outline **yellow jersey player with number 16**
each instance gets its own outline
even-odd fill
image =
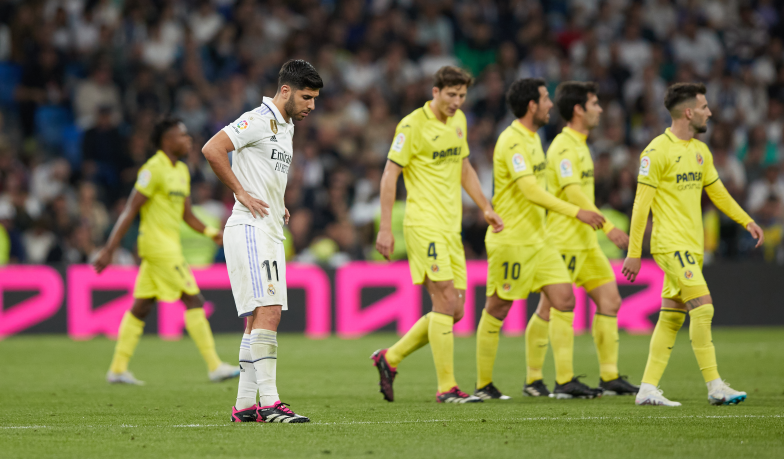
[[[669,87],[665,97],[665,105],[672,117],[672,126],[651,142],[641,155],[637,189],[632,216],[628,257],[624,262],[623,273],[629,281],[634,281],[639,272],[642,242],[649,211],[653,210],[653,229],[651,239],[651,252],[656,262],[665,274],[660,315],[652,336],[648,360],[636,401],[636,405],[681,406],[678,402],[668,400],[657,387],[666,367],[679,330],[688,312],[690,318],[689,333],[692,347],[708,390],[708,400],[713,405],[736,404],[746,399],[747,393],[730,388],[719,376],[710,325],[714,314],[713,301],[702,273],[704,242],[701,202],[703,188],[717,208],[743,226],[758,240],[757,248],[763,243],[763,232],[732,198],[720,180],[708,146],[694,137],[707,131],[707,119],[712,115],[705,96],[706,88],[701,84],[679,83]]]
[[[379,372],[381,391],[387,401],[394,401],[393,382],[397,372],[396,368],[405,357],[430,342],[438,379],[437,402],[442,403],[482,402],[482,400],[459,390],[454,375],[452,325],[462,318],[467,283],[465,256],[460,233],[462,216],[461,185],[484,213],[485,218],[495,232],[503,229],[503,223],[482,193],[477,174],[468,160],[467,128],[465,115],[459,109],[474,78],[458,67],[446,66],[436,72],[432,91],[433,99],[404,118],[398,125],[381,182],[381,222],[376,245],[377,249],[387,260],[395,247],[391,227],[391,216],[397,180],[402,171],[408,193],[404,223],[404,234],[413,284],[425,284],[433,302],[433,311],[422,317],[392,348],[375,351],[371,357]]]

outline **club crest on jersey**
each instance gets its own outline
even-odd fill
[[[270,122],[270,128],[274,135],[278,133],[278,127],[277,123],[275,119],[271,119]]]
[[[405,143],[406,138],[404,133],[399,133],[395,138],[394,142],[392,146],[392,150],[399,152],[401,151]]]
[[[504,283],[503,286],[503,290],[506,292],[510,291],[511,287],[512,286],[508,283]]]
[[[433,264],[431,267],[431,271],[434,273],[438,273],[440,269],[439,270],[439,266],[437,264]]]
[[[647,156],[642,156],[640,164],[639,175],[645,176],[649,176],[651,162],[650,158]]]
[[[692,271],[690,270],[686,270],[684,274],[684,275],[687,280],[691,280],[693,277],[694,276]]]
[[[461,127],[456,127],[456,133],[459,139],[463,139],[464,133],[463,135],[463,131],[459,128]]]
[[[698,164],[701,166],[704,164],[704,160],[702,156],[698,151],[696,154],[696,159]]]
[[[247,129],[249,125],[247,121],[245,120],[241,120],[236,124],[236,128],[241,131]]]
[[[572,177],[573,173],[572,166],[571,162],[567,159],[563,159],[560,163],[560,169],[561,177],[565,178]]]
[[[274,296],[276,292],[276,291],[273,284],[269,283],[267,292],[270,296]]]
[[[515,153],[512,158],[513,167],[515,172],[519,172],[527,170],[526,169],[526,165],[523,156],[519,153]]]

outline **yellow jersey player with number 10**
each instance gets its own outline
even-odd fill
[[[502,231],[502,222],[482,193],[477,174],[468,160],[467,126],[465,115],[459,109],[474,78],[458,67],[447,66],[439,69],[434,78],[433,99],[404,118],[398,125],[381,182],[381,220],[376,247],[387,260],[394,249],[394,239],[391,229],[391,215],[398,177],[402,171],[408,194],[404,222],[404,232],[412,280],[416,284],[425,284],[433,302],[433,311],[423,317],[392,347],[375,351],[371,357],[379,372],[381,391],[387,401],[394,401],[393,383],[399,363],[408,355],[430,342],[438,379],[437,402],[442,403],[482,402],[482,400],[459,390],[454,376],[453,361],[454,338],[452,332],[453,324],[463,316],[466,282],[466,261],[460,233],[462,216],[461,186],[484,212],[485,218],[495,231]]]
[[[545,396],[550,394],[542,382],[542,368],[547,349],[547,334],[558,336],[553,341],[557,378],[556,392],[560,398],[580,397],[593,398],[597,392],[575,379],[572,369],[572,312],[575,302],[567,270],[559,253],[547,239],[545,228],[545,210],[562,214],[600,228],[604,220],[602,216],[558,199],[546,191],[546,160],[537,130],[549,122],[549,112],[553,106],[544,79],[521,79],[512,84],[507,95],[507,101],[516,119],[500,135],[493,154],[494,190],[493,204],[505,223],[505,230],[499,233],[487,232],[485,240],[488,256],[487,299],[477,331],[477,372],[476,395],[484,399],[509,399],[493,385],[493,368],[499,342],[499,331],[515,299],[526,299],[529,293],[541,291],[553,304],[552,321],[538,310],[526,331],[527,384],[523,392],[528,395]]]
[[[708,146],[694,137],[707,131],[707,119],[712,115],[705,96],[706,90],[703,84],[679,83],[669,87],[665,97],[665,105],[672,117],[672,126],[651,142],[641,155],[637,190],[631,224],[629,251],[622,272],[632,283],[639,272],[642,242],[649,211],[653,209],[653,229],[651,239],[651,252],[656,262],[665,274],[660,315],[651,340],[648,362],[636,400],[636,405],[681,406],[678,402],[669,401],[657,387],[666,367],[679,330],[688,312],[690,318],[689,333],[692,347],[708,389],[708,400],[713,405],[736,404],[746,399],[747,393],[730,388],[719,376],[711,329],[714,312],[713,301],[702,273],[704,242],[701,202],[703,188],[716,207],[743,226],[758,240],[757,247],[763,243],[763,232],[732,198],[720,180]]]
[[[547,219],[548,238],[558,250],[567,266],[573,284],[584,288],[598,307],[593,318],[592,331],[600,366],[599,388],[603,395],[629,395],[637,393],[638,388],[619,375],[618,366],[619,341],[617,314],[621,306],[621,299],[613,271],[608,259],[599,246],[596,232],[591,228],[575,220],[556,213],[549,213]],[[551,143],[547,155],[547,167],[548,187],[558,198],[576,205],[583,209],[600,213],[594,202],[594,164],[586,141],[590,131],[599,125],[602,109],[598,100],[596,82],[562,82],[556,90],[556,105],[563,119],[567,124]],[[602,228],[611,241],[623,251],[628,247],[628,236],[606,220]],[[543,308],[549,308],[549,302],[546,297],[542,299]]]

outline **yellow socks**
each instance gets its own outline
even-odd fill
[[[526,361],[527,365],[526,376],[526,384],[530,384],[535,381],[543,379],[543,375],[542,370],[547,352],[548,338],[548,330],[549,326],[548,322],[542,319],[538,314],[534,314],[528,324],[525,332],[526,350]]]
[[[686,312],[681,310],[664,308],[660,310],[660,315],[651,338],[648,359],[643,377],[641,382],[657,386],[661,378],[666,367],[676,340],[677,333],[685,321]]]
[[[119,328],[118,337],[113,357],[110,368],[110,371],[114,373],[122,373],[127,371],[129,361],[134,352],[144,328],[145,322],[132,315],[128,310],[123,317]]]
[[[690,321],[689,333],[693,350],[705,381],[709,382],[720,378],[717,368],[717,363],[714,346],[712,340],[711,325],[714,314],[714,308],[712,304],[705,304],[694,309],[689,312],[691,323]]]
[[[574,337],[573,324],[574,312],[563,312],[551,307],[550,314],[549,334],[554,356],[556,375],[556,382],[559,384],[565,384],[573,379],[574,375],[573,368],[573,349]]]
[[[188,333],[195,343],[207,365],[210,372],[214,371],[222,363],[216,352],[214,338],[203,308],[194,308],[186,310],[185,315],[185,325]]]
[[[442,313],[432,312],[429,319],[428,336],[435,364],[438,382],[438,392],[446,392],[457,385],[454,375],[454,336],[452,332],[454,323],[453,317]]]
[[[477,329],[477,388],[482,388],[493,381],[493,369],[499,342],[499,334],[503,321],[492,316],[484,309]]]
[[[419,319],[403,337],[391,347],[387,349],[386,358],[390,366],[396,368],[403,359],[421,347],[428,343],[428,332],[431,312]]]
[[[603,381],[610,381],[619,378],[617,363],[619,348],[619,337],[617,321],[617,317],[599,314],[594,315],[592,331],[600,366],[600,376]]]

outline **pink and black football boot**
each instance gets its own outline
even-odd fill
[[[379,391],[383,394],[384,399],[390,402],[394,401],[394,396],[393,383],[398,371],[390,366],[386,359],[387,349],[379,349],[370,356],[378,370],[380,379],[379,383],[380,389]]]
[[[242,410],[238,410],[234,407],[232,407],[231,422],[257,422],[257,414],[258,406],[253,404],[253,406]]]
[[[288,404],[278,401],[272,405],[258,408],[256,418],[257,422],[274,423],[304,423],[311,422],[309,418],[302,416],[296,414],[288,408]]]

